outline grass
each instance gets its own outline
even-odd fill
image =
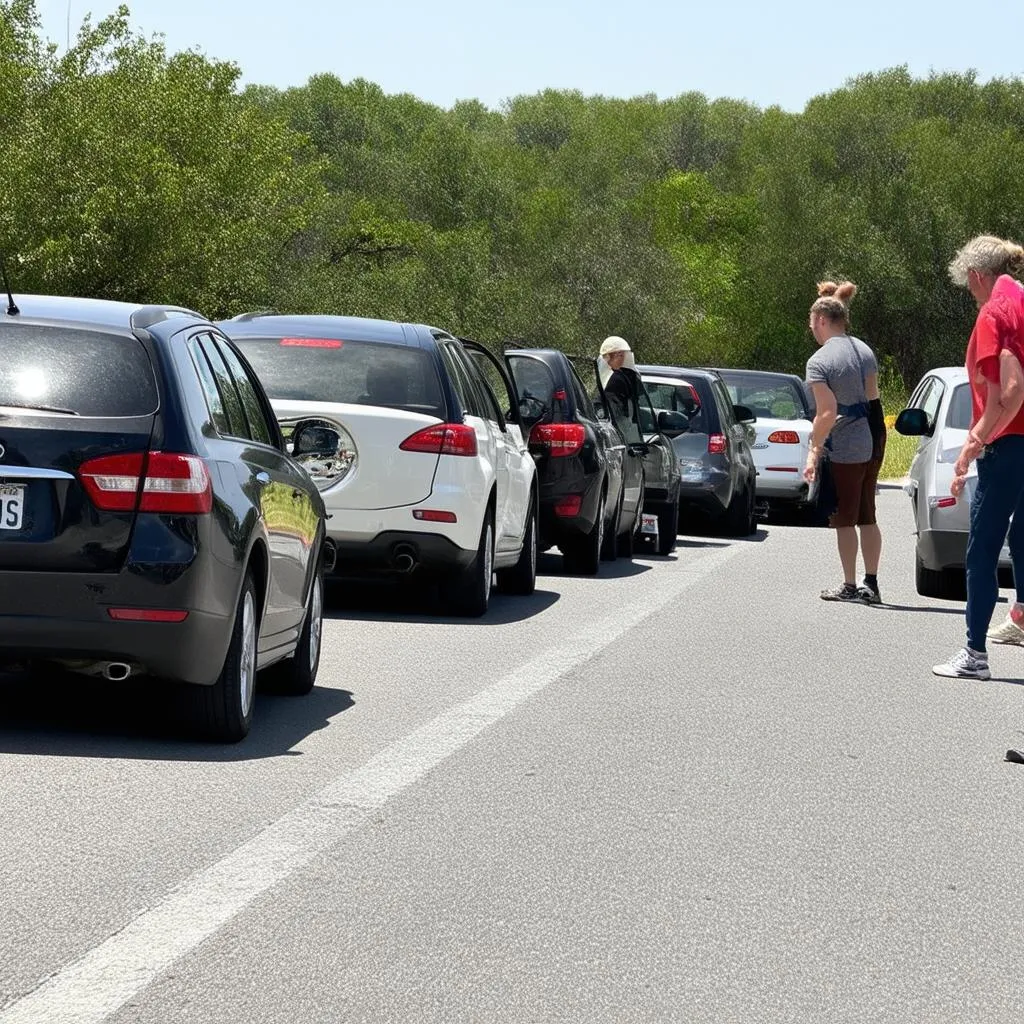
[[[883,407],[890,411],[886,418],[887,434],[885,458],[880,473],[880,479],[887,480],[898,479],[906,476],[918,444],[919,438],[903,436],[895,431],[894,424],[897,412],[905,406],[908,396],[903,393],[890,392],[882,395]]]

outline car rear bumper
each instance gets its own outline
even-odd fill
[[[784,472],[759,470],[756,482],[756,495],[759,499],[783,501],[805,502],[809,500],[809,485],[800,472]]]
[[[727,508],[729,491],[729,475],[727,471],[704,467],[699,478],[694,478],[694,471],[690,471],[690,477],[683,476],[680,485],[680,508],[694,508],[714,517],[724,514]]]
[[[131,666],[132,674],[145,674],[182,682],[213,685],[224,664],[234,619],[235,592],[241,584],[237,576],[218,564],[216,587],[206,586],[195,568],[169,580],[134,566],[117,574],[89,574],[6,572],[0,602],[0,656],[10,659],[32,657],[75,663],[71,666],[83,669],[98,662],[119,662]],[[110,608],[176,610],[188,613],[182,622],[122,621],[111,617]]]
[[[597,518],[601,489],[601,477],[596,474],[572,473],[561,473],[554,479],[542,470],[540,475],[539,516],[538,520],[540,544],[542,550],[555,545],[565,538],[575,538],[591,533]],[[576,496],[580,497],[580,512],[571,516],[560,515],[556,510],[559,503]]]
[[[415,573],[431,573],[463,569],[471,564],[477,553],[477,548],[469,549],[461,548],[445,535],[415,531],[388,530],[380,533],[366,541],[335,539],[336,557],[332,576],[338,578],[355,578],[370,575],[380,577],[398,577]]]
[[[968,534],[963,531],[926,530],[921,532],[918,537],[917,549],[925,567],[931,570],[939,570],[951,568],[965,568],[965,563]],[[1004,545],[1000,554],[999,569],[1010,569],[1011,565],[1008,548]]]

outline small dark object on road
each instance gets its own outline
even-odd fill
[[[1013,763],[1024,764],[1024,751],[1010,748],[1006,751],[1005,760]]]

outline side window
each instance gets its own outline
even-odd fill
[[[441,358],[463,410],[467,414],[477,416],[481,415],[475,395],[463,367],[448,344],[442,341],[438,341],[438,348]]]
[[[712,382],[712,389],[715,395],[719,409],[720,418],[724,429],[735,426],[737,422],[729,394],[723,383],[719,379]]]
[[[187,346],[203,390],[212,423],[219,434],[226,435],[231,433],[229,422],[213,371],[201,347],[199,337],[193,337],[188,341]]]
[[[226,433],[231,436],[241,438],[249,438],[248,426],[239,395],[224,360],[210,335],[203,335],[198,339],[199,345],[207,360],[212,372],[222,401],[228,424]]]
[[[945,389],[942,381],[934,377],[930,379],[930,386],[922,395],[918,404],[925,413],[930,431],[934,429],[939,408]]]
[[[477,386],[486,407],[491,410],[488,417],[494,420],[505,430],[506,416],[514,417],[513,398],[498,370],[487,356],[479,352],[469,349],[464,351],[471,370],[475,377]],[[502,403],[508,412],[502,412]]]
[[[586,392],[585,388],[577,373],[575,368],[571,363],[567,363],[569,370],[569,375],[571,384],[574,394],[577,407],[581,414],[592,420],[597,418],[594,406]]]
[[[236,354],[227,344],[215,339],[215,343],[223,358],[235,383],[249,428],[249,435],[252,439],[271,446],[274,444],[274,432],[269,424],[255,384]]]

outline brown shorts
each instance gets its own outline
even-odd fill
[[[835,485],[837,504],[836,510],[829,519],[829,525],[833,528],[874,525],[876,521],[876,489],[881,463],[881,459],[858,463],[837,463],[833,460],[830,467]]]

